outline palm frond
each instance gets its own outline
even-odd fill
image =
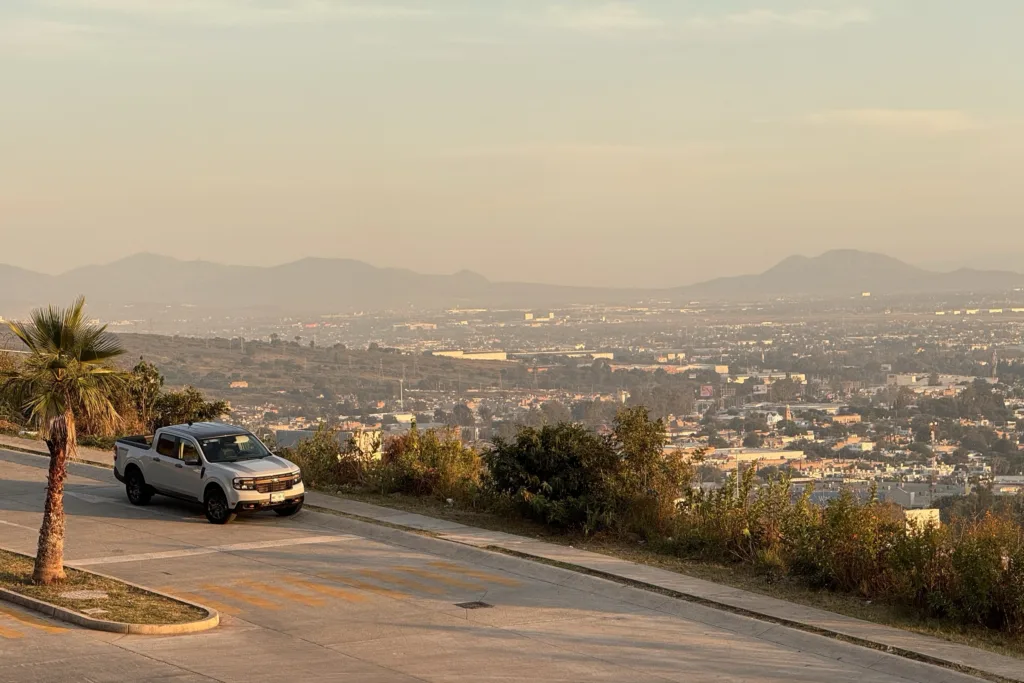
[[[29,324],[11,324],[11,329],[28,348],[31,354],[16,370],[3,374],[3,389],[44,433],[52,421],[68,412],[102,426],[114,426],[119,419],[113,400],[120,392],[124,382],[124,374],[108,364],[125,351],[116,337],[107,332],[105,326],[87,324],[84,312],[84,298],[80,297],[66,310],[51,306],[33,311]]]

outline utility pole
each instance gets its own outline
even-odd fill
[[[400,408],[404,413],[404,378],[399,380],[400,382]]]

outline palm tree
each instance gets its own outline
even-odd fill
[[[3,373],[3,388],[46,440],[50,458],[46,501],[32,580],[38,584],[51,584],[64,579],[63,556],[65,521],[63,506],[63,491],[69,457],[77,451],[76,419],[86,419],[97,425],[113,427],[119,418],[111,400],[123,384],[124,374],[110,365],[110,361],[125,352],[118,340],[102,326],[90,324],[84,318],[84,297],[79,297],[68,310],[50,307],[33,311],[29,324],[9,323],[10,330],[26,345],[29,354],[19,366]]]

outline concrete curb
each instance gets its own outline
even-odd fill
[[[207,617],[198,621],[179,624],[132,624],[98,619],[34,598],[6,589],[0,588],[0,599],[43,614],[52,618],[94,630],[131,635],[181,635],[195,633],[212,629],[218,626],[220,622],[219,612],[210,608],[110,576],[75,568],[76,570],[112,580],[137,589],[197,608],[207,613]]]

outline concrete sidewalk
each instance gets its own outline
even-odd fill
[[[45,443],[40,440],[4,435],[0,435],[0,448],[41,455],[49,457],[49,452]],[[111,451],[79,446],[77,454],[72,461],[112,468],[113,466],[113,455]]]
[[[996,679],[1024,682],[1024,661],[990,652],[769,597],[597,553],[590,552],[505,533],[480,529],[461,524],[315,492],[307,492],[307,505],[392,525],[428,532],[443,539],[480,548],[498,548],[523,555],[574,566],[612,578],[617,578],[676,593],[683,597],[769,621],[828,635],[910,658],[955,668],[968,673]]]

